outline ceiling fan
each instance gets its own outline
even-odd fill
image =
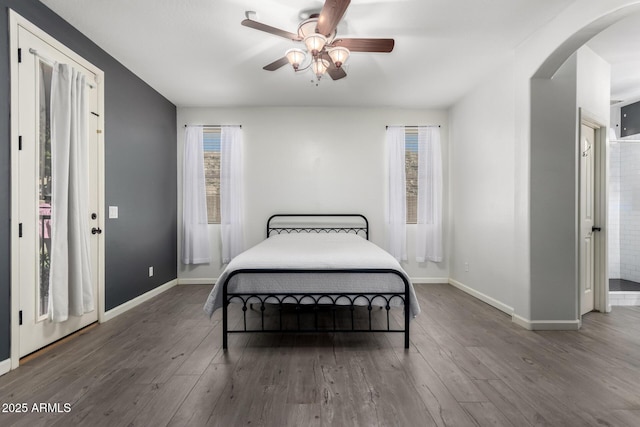
[[[289,39],[296,42],[304,42],[306,49],[294,48],[287,50],[283,57],[263,67],[266,71],[274,71],[289,63],[293,68],[295,72],[304,71],[311,68],[318,82],[326,72],[334,81],[346,77],[346,73],[343,67],[351,52],[370,52],[387,53],[392,51],[394,46],[394,39],[356,38],[336,38],[337,32],[336,28],[343,16],[351,0],[326,0],[319,14],[314,14],[299,24],[297,33],[293,33],[270,26],[248,18],[242,21],[241,25]]]

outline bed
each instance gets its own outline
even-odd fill
[[[368,220],[361,214],[277,214],[268,218],[266,230],[267,239],[235,257],[224,270],[205,303],[205,311],[210,317],[218,309],[223,309],[223,349],[228,347],[228,333],[285,332],[381,332],[404,333],[404,348],[409,348],[409,319],[418,315],[420,310],[411,281],[398,262],[388,253],[368,240],[369,236]],[[229,311],[232,304],[242,310],[238,329],[229,329]],[[391,310],[398,307],[403,310],[402,322],[394,322]],[[283,321],[283,313],[293,313],[294,322]],[[300,320],[306,317],[312,320],[306,324]],[[346,311],[346,320],[339,316]],[[365,313],[359,319],[357,313]]]

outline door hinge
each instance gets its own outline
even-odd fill
[[[22,136],[19,136],[18,139],[18,149],[21,150],[22,150],[23,145],[22,144]]]
[[[19,325],[22,325],[23,323],[23,312],[21,309],[19,312]]]
[[[23,237],[23,224],[21,223],[19,223],[19,237]]]
[[[18,63],[21,63],[22,61],[22,49],[20,48],[18,48]]]

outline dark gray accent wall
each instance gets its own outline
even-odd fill
[[[0,361],[10,357],[10,180],[10,92],[9,55],[15,53],[9,52],[8,9],[12,9],[100,68],[105,72],[105,210],[102,214],[106,216],[109,205],[117,205],[119,209],[119,220],[105,219],[105,274],[106,310],[111,309],[156,287],[177,278],[177,202],[176,107],[91,41],[37,0],[0,0]],[[148,266],[154,266],[154,277],[148,278]]]
[[[620,136],[623,137],[640,134],[640,101],[635,103],[631,104],[621,107],[621,121]]]

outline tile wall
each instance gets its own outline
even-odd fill
[[[617,279],[621,279],[620,264],[620,165],[620,148],[621,144],[610,144],[609,171],[610,171],[609,182],[609,201],[608,224],[608,244],[609,266],[609,278]]]
[[[628,143],[611,144],[610,153],[610,174],[609,233],[609,278],[620,278],[640,282],[640,143]]]

